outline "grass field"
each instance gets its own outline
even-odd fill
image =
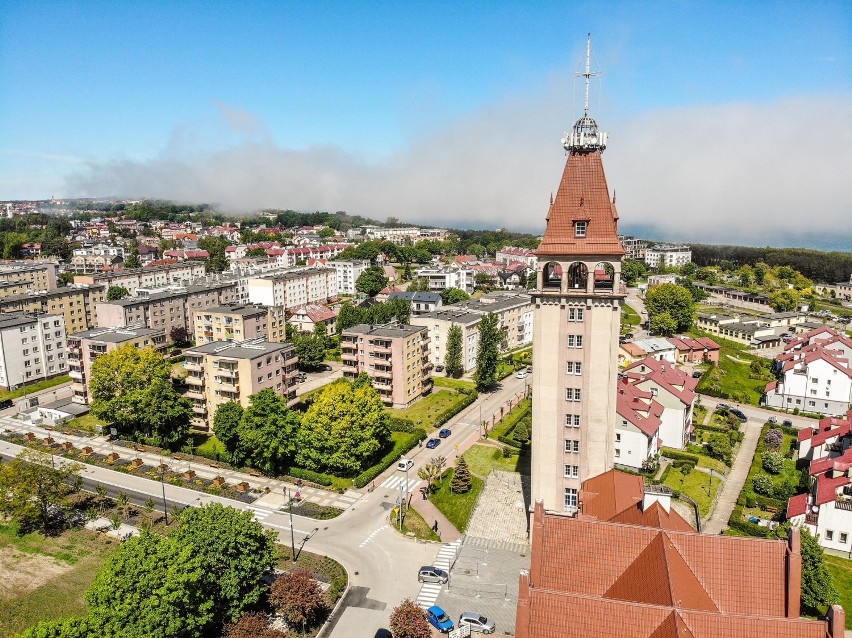
[[[454,469],[450,468],[444,474],[441,480],[436,484],[437,488],[429,497],[434,504],[460,532],[464,532],[466,528],[479,494],[483,488],[485,482],[476,475],[471,475],[471,488],[468,492],[461,494],[454,494],[450,488]]]
[[[833,582],[836,589],[840,595],[839,603],[847,610],[852,610],[852,562],[848,559],[826,554],[825,559],[826,565],[832,576]],[[852,614],[847,612],[846,621],[846,629],[852,629]]]
[[[402,533],[406,535],[412,534],[416,538],[420,540],[435,541],[440,541],[440,538],[418,512],[413,507],[409,507],[403,519]],[[397,516],[392,512],[389,519],[391,525],[398,530],[399,526]]]
[[[102,420],[98,419],[90,413],[85,415],[75,418],[68,422],[67,427],[87,432],[93,434],[97,433],[97,425],[102,427],[106,424]]]
[[[626,304],[622,307],[621,322],[621,332],[624,333],[632,332],[632,328],[641,324],[641,317],[633,308]]]
[[[445,387],[453,389],[475,389],[475,383],[465,379],[456,379],[448,377],[434,376],[432,378],[435,386]]]
[[[44,537],[36,533],[18,536],[15,524],[0,524],[0,588],[0,638],[12,637],[38,622],[85,615],[87,608],[84,595],[100,567],[118,546],[117,541],[77,527],[54,537]]]
[[[725,393],[733,399],[736,394],[738,401],[757,406],[766,384],[772,379],[751,379],[750,363],[759,358],[748,353],[744,345],[693,328],[689,332],[690,337],[710,337],[721,346],[719,364],[717,368],[704,375],[696,388],[700,392],[716,387],[720,392]]]
[[[721,484],[721,480],[704,472],[692,470],[685,478],[678,469],[672,469],[668,474],[664,482],[674,490],[677,490],[693,499],[697,503],[702,517],[706,516]],[[708,485],[710,492],[708,496]]]
[[[501,450],[490,445],[475,444],[464,453],[464,457],[472,473],[477,476],[484,478],[494,469],[525,474],[530,474],[529,454],[522,455],[514,454],[505,458]]]
[[[704,425],[705,421],[707,410],[703,405],[697,404],[693,409],[693,423],[696,425]]]
[[[412,421],[416,427],[422,427],[428,431],[434,428],[435,421],[439,415],[449,408],[465,400],[465,396],[456,392],[448,390],[440,390],[420,399],[408,408],[396,409],[391,408],[387,409],[387,413],[395,417],[408,419]]]
[[[0,391],[0,400],[13,399],[17,398],[66,383],[70,381],[70,376],[62,376],[37,382],[15,390],[7,391]]]

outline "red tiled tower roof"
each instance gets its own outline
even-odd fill
[[[569,153],[556,197],[550,206],[545,233],[537,252],[538,256],[585,255],[608,255],[620,257],[625,253],[618,238],[617,224],[618,216],[615,204],[610,198],[600,150],[594,150],[590,152],[573,151]],[[575,237],[575,224],[578,220],[587,222],[585,237]]]

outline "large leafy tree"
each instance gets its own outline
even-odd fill
[[[800,300],[801,296],[795,290],[787,289],[783,289],[778,291],[773,292],[768,295],[768,301],[771,307],[778,312],[789,312],[795,310]]]
[[[190,548],[194,556],[200,559],[205,571],[199,583],[204,596],[213,603],[213,624],[218,627],[225,623],[236,621],[245,610],[257,604],[266,592],[265,578],[275,564],[276,556],[274,544],[277,533],[265,529],[254,519],[251,511],[240,511],[214,503],[198,508],[185,508],[180,515],[180,526],[168,538],[178,546]]]
[[[425,613],[418,605],[409,599],[405,599],[402,603],[393,609],[390,618],[390,630],[395,638],[428,638],[432,635],[430,626],[426,618]]]
[[[695,305],[692,295],[685,287],[667,283],[651,287],[646,294],[645,301],[650,320],[662,313],[667,312],[676,323],[676,331],[686,331],[692,326],[695,315]]]
[[[276,395],[272,389],[268,388],[250,397],[250,405],[243,413],[238,430],[238,456],[266,474],[275,474],[289,466],[295,456],[297,436],[300,426],[300,413],[289,410],[283,397]]]
[[[189,401],[174,390],[171,380],[171,366],[162,356],[151,348],[138,349],[129,344],[99,357],[92,364],[89,390],[92,398],[92,414],[118,430],[121,434],[135,438],[147,437],[162,445],[171,445],[182,439],[188,431],[191,410]]]
[[[498,361],[498,348],[501,338],[497,315],[493,313],[487,313],[479,322],[479,340],[474,378],[477,390],[481,391],[487,389],[494,381],[496,377]]]
[[[85,618],[70,619],[55,621],[41,622],[23,633],[19,638],[89,638],[92,634],[89,620]]]
[[[456,288],[446,288],[440,292],[443,304],[448,305],[460,303],[470,299],[470,295],[463,290]]]
[[[110,301],[120,300],[130,295],[130,291],[126,287],[122,286],[114,286],[109,287],[107,291],[107,300]]]
[[[317,336],[298,336],[294,342],[296,353],[298,357],[300,367],[313,368],[317,367],[324,361],[325,355],[325,348],[324,339]]]
[[[464,370],[463,359],[463,332],[459,325],[452,325],[448,331],[446,352],[444,362],[447,375],[452,376],[458,376],[462,374]]]
[[[210,255],[207,262],[207,269],[211,272],[221,272],[227,269],[229,265],[225,249],[230,243],[227,239],[217,236],[203,236],[198,241],[198,248],[202,250],[206,250]]]
[[[316,581],[311,578],[311,572],[304,569],[295,569],[280,576],[272,583],[269,594],[269,601],[279,614],[283,616],[289,626],[298,627],[303,625],[312,627],[320,621],[327,608],[327,604],[324,596]]]
[[[344,380],[328,385],[318,394],[302,418],[296,461],[300,466],[313,470],[328,470],[345,474],[354,474],[362,470],[366,463],[382,451],[389,439],[389,431],[381,398],[374,388],[366,384],[355,387]]]
[[[677,323],[668,311],[664,311],[654,315],[649,321],[649,326],[651,333],[666,337],[672,336],[677,330]]]
[[[5,495],[0,500],[0,512],[18,521],[23,530],[39,527],[46,532],[51,525],[53,511],[56,506],[63,506],[72,489],[70,483],[74,476],[78,475],[81,468],[79,464],[62,462],[57,466],[50,455],[31,449],[25,449],[16,458],[0,467],[0,494]]]
[[[388,285],[388,278],[385,276],[382,268],[378,266],[372,266],[360,274],[355,285],[357,291],[362,293],[369,297],[373,297]]]
[[[236,465],[240,465],[242,460],[237,453],[240,441],[239,434],[239,430],[244,411],[241,405],[235,401],[229,401],[219,405],[214,416],[213,426],[214,434],[224,447],[228,456],[228,461]]]

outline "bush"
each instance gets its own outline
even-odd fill
[[[784,459],[780,453],[775,451],[764,452],[762,456],[762,468],[767,472],[771,474],[778,474],[782,471],[784,464]]]
[[[756,495],[748,494],[745,498],[745,507],[752,508],[757,507],[757,502]]]
[[[756,506],[765,510],[774,509],[783,510],[786,506],[786,501],[763,495],[757,494],[752,497]]]
[[[427,437],[426,431],[418,428],[403,440],[397,442],[392,450],[387,454],[376,464],[364,471],[354,479],[353,483],[356,488],[362,488],[373,480],[392,464],[398,460],[400,456],[407,452]]]
[[[387,421],[389,429],[393,432],[412,433],[416,429],[413,421],[409,419],[393,416],[389,416]]]
[[[656,474],[659,469],[660,465],[659,457],[655,455],[654,457],[651,457],[644,460],[641,465],[641,473],[652,476]]]
[[[771,450],[776,450],[780,449],[783,439],[783,433],[777,428],[772,428],[765,433],[764,440],[765,446]]]
[[[711,457],[722,461],[728,465],[730,465],[732,457],[732,447],[729,438],[722,434],[715,434],[710,437],[709,441],[706,445],[707,452]]]
[[[755,476],[752,480],[753,489],[755,493],[770,496],[772,495],[773,483],[768,474],[760,473]]]
[[[519,442],[523,444],[528,443],[530,436],[529,431],[525,421],[522,420],[514,429],[512,433],[513,438]]]
[[[333,477],[327,474],[316,472],[306,469],[295,467],[291,467],[288,471],[289,476],[298,479],[300,479],[324,486],[331,486],[333,483]]]
[[[697,465],[699,461],[699,457],[695,454],[690,453],[664,447],[661,451],[662,456],[675,460],[685,460],[689,461],[695,465]]]
[[[781,501],[785,501],[797,493],[797,484],[789,480],[776,484],[772,488],[771,496]]]

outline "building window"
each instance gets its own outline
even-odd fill
[[[579,466],[575,465],[564,465],[564,477],[567,478],[575,478],[575,479],[579,477]]]
[[[616,433],[615,435],[615,439],[616,443],[620,443],[621,441],[621,433]]]
[[[572,322],[576,322],[583,321],[584,313],[584,308],[575,308],[573,307],[568,309],[568,321]]]
[[[839,542],[845,545],[847,542],[848,536],[846,532],[841,532],[840,534],[840,538]]]
[[[581,401],[581,389],[577,388],[566,388],[566,401]]]
[[[580,415],[572,415],[568,414],[570,415],[566,415],[566,426],[571,427],[580,427]]]
[[[587,229],[587,221],[575,221],[575,236],[579,238],[580,237],[585,237]]]
[[[582,348],[583,340],[583,335],[567,335],[567,348]]]
[[[576,509],[578,504],[578,490],[575,488],[565,488],[565,510]]]
[[[830,541],[833,540],[833,530],[826,530],[826,540]]]
[[[580,440],[575,440],[565,439],[565,452],[574,453],[578,453],[580,450]]]

